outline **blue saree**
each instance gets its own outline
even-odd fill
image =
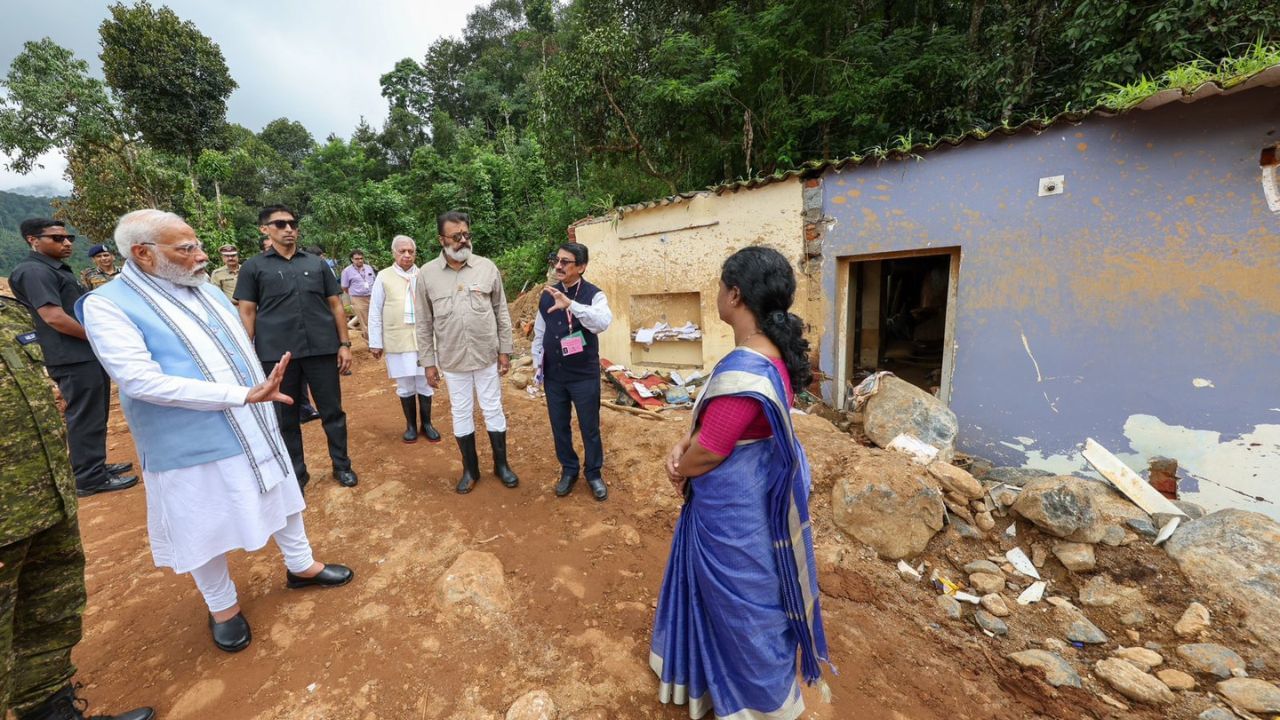
[[[793,720],[805,710],[796,679],[796,652],[799,647],[802,677],[810,685],[820,677],[819,662],[827,662],[827,647],[821,619],[808,505],[810,475],[805,455],[793,432],[783,377],[768,358],[750,349],[737,348],[718,363],[693,412],[695,428],[711,398],[726,396],[750,397],[762,403],[774,436],[740,443],[716,469],[690,480],[692,488],[678,521],[660,593],[649,662],[660,681],[659,699],[665,703],[688,704],[690,717],[697,719],[714,709],[715,717],[730,720]]]

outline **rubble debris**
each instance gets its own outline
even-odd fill
[[[954,444],[958,429],[958,422],[954,413],[937,398],[909,383],[887,374],[879,379],[876,391],[867,401],[864,408],[864,432],[877,446],[886,447],[900,434],[908,434],[938,449],[938,459],[949,462],[954,457]]]
[[[1025,486],[1012,506],[1013,511],[1043,531],[1056,537],[1084,542],[1095,542],[1104,532],[1091,495],[1083,490],[1078,479],[1064,476],[1053,476],[1032,481]]]
[[[1211,626],[1211,617],[1207,608],[1198,602],[1192,602],[1185,611],[1174,627],[1174,631],[1179,637],[1190,638],[1196,637]]]
[[[539,689],[531,691],[517,699],[509,708],[505,716],[505,720],[556,720],[558,716],[558,711],[554,702],[547,691]]]
[[[918,464],[928,466],[938,457],[938,449],[923,442],[911,435],[905,433],[897,435],[885,448],[904,454]]]
[[[1005,553],[1005,557],[1019,573],[1037,580],[1041,579],[1037,569],[1021,548],[1016,547],[1009,550]]]
[[[982,572],[978,572],[969,575],[969,583],[972,588],[981,595],[985,595],[999,592],[1005,588],[1005,579],[1003,574],[993,574]]]
[[[978,478],[983,481],[1011,485],[1017,487],[1022,487],[1036,478],[1054,476],[1052,472],[1040,469],[1012,467],[994,467]]]
[[[1155,705],[1162,704],[1170,704],[1176,701],[1176,696],[1165,684],[1156,678],[1141,671],[1128,662],[1115,658],[1107,658],[1096,662],[1093,669],[1096,675],[1125,697],[1136,702]]]
[[[1176,654],[1188,665],[1197,672],[1212,675],[1222,679],[1233,677],[1235,670],[1243,671],[1246,667],[1244,660],[1236,653],[1230,649],[1220,645],[1211,643],[1182,644],[1176,648]]]
[[[1002,596],[996,592],[981,596],[980,601],[981,607],[994,616],[1001,618],[1008,617],[1011,613],[1010,609]]]
[[[943,611],[947,618],[954,620],[958,620],[962,618],[963,611],[960,602],[955,598],[950,595],[944,594],[936,596],[935,601],[939,608]]]
[[[1176,669],[1168,668],[1156,672],[1157,677],[1169,687],[1174,690],[1185,691],[1194,689],[1197,684],[1194,677],[1182,671]]]
[[[1177,481],[1178,463],[1176,459],[1161,457],[1154,457],[1149,459],[1148,483],[1162,495],[1170,500],[1178,500],[1178,486]]]
[[[1038,581],[1033,583],[1019,595],[1016,602],[1020,605],[1027,605],[1039,602],[1042,598],[1047,585],[1046,581]]]
[[[1216,684],[1217,689],[1232,704],[1250,712],[1267,714],[1280,713],[1280,687],[1264,680],[1251,678],[1233,678]]]
[[[936,461],[928,465],[927,470],[931,476],[938,480],[944,489],[954,493],[968,501],[982,497],[984,493],[984,488],[970,473],[949,463]]]
[[[1008,634],[1008,626],[1004,621],[985,610],[980,609],[975,612],[974,617],[978,625],[984,630],[997,636],[1003,636]]]
[[[1053,554],[1069,571],[1074,572],[1092,571],[1096,566],[1096,561],[1093,544],[1080,543],[1059,541],[1053,544]]]
[[[650,345],[654,342],[673,341],[695,341],[701,339],[703,333],[698,326],[691,321],[687,321],[683,326],[673,327],[665,322],[659,322],[650,328],[637,328],[632,335],[634,341],[641,344]]]
[[[1163,664],[1164,660],[1160,654],[1150,649],[1138,647],[1122,647],[1112,651],[1112,656],[1130,662],[1142,672],[1149,672],[1154,668]]]
[[[1069,687],[1078,688],[1082,687],[1080,676],[1070,664],[1057,654],[1044,650],[1031,649],[1010,654],[1008,657],[1021,667],[1029,667],[1041,670],[1045,675],[1046,682],[1054,687]]]
[[[1154,518],[1158,516],[1176,516],[1185,517],[1185,514],[1170,501],[1141,479],[1136,473],[1090,437],[1086,442],[1082,455],[1098,472],[1123,494]]]

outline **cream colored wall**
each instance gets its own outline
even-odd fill
[[[681,203],[629,212],[615,224],[612,218],[601,218],[575,227],[576,239],[590,248],[590,262],[587,277],[606,292],[615,318],[610,328],[601,337],[601,356],[633,368],[649,365],[633,358],[632,336],[642,318],[633,318],[632,295],[700,293],[702,339],[701,366],[708,369],[734,347],[730,328],[719,321],[716,305],[720,267],[724,259],[742,247],[765,244],[782,252],[796,269],[798,282],[794,311],[815,327],[809,339],[816,347],[822,314],[821,307],[810,308],[811,289],[819,288],[820,274],[811,280],[800,271],[803,254],[802,194],[800,181],[795,179],[719,196],[707,193]],[[643,355],[651,362],[666,357],[685,366],[698,357],[691,347],[667,348],[655,342],[654,349]],[[690,305],[673,301],[673,306]]]

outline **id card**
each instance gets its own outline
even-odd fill
[[[585,341],[582,331],[577,331],[565,337],[560,342],[561,351],[563,356],[570,356],[583,353],[585,345]]]

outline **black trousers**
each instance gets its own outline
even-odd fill
[[[110,381],[106,372],[96,360],[72,364],[47,367],[49,375],[55,380],[66,403],[65,415],[70,455],[78,489],[88,489],[100,486],[109,480],[105,465],[107,424],[110,407]]]
[[[335,471],[352,469],[347,449],[347,424],[341,401],[341,388],[336,354],[291,359],[283,377],[280,388],[282,393],[294,399],[295,405],[275,404],[282,435],[300,484],[304,484],[308,476],[304,454],[298,404],[306,400],[303,394],[304,385],[309,386],[326,435],[332,466]],[[264,372],[270,374],[277,362],[263,362]]]
[[[600,428],[600,414],[601,384],[599,378],[560,380],[547,376],[544,381],[544,392],[558,461],[565,472],[577,473],[580,469],[579,458],[573,447],[571,422],[571,410],[576,411],[585,453],[585,464],[584,477],[589,479],[600,478],[603,465],[603,452]]]

